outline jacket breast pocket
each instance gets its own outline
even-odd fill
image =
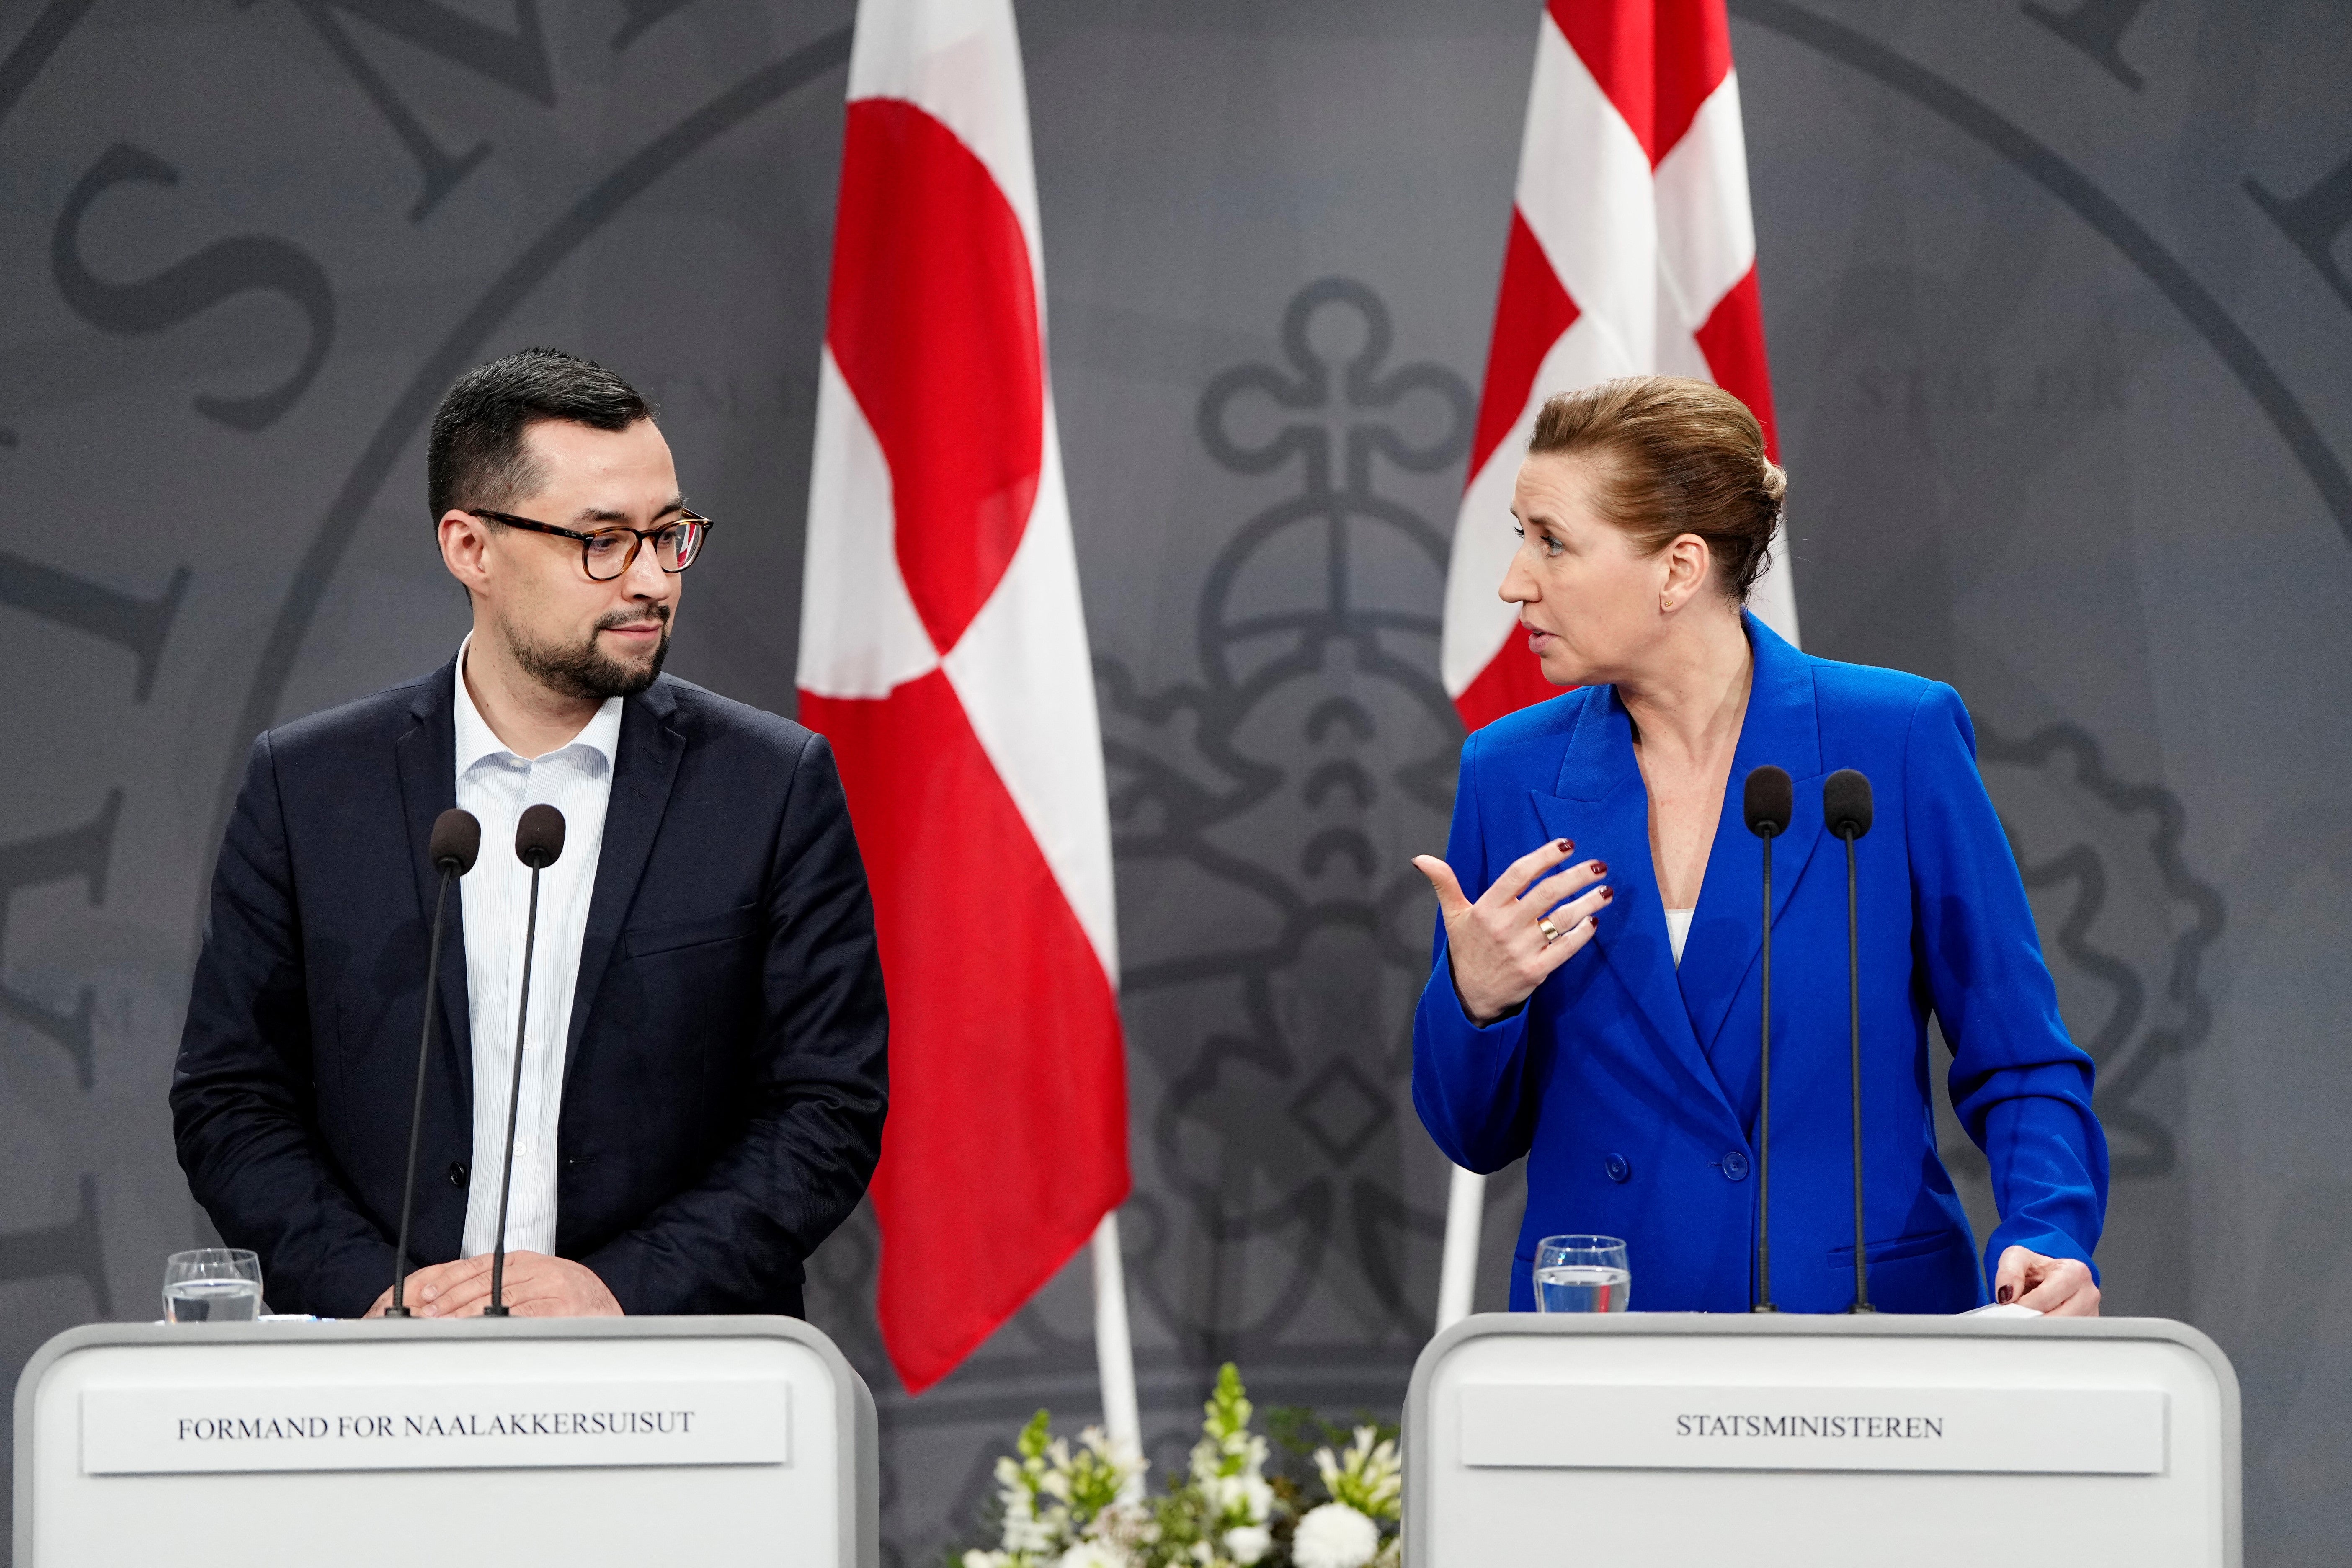
[[[760,932],[762,921],[760,905],[746,904],[730,910],[626,929],[621,936],[620,955],[625,961],[719,944],[740,942]]]

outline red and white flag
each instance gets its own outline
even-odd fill
[[[1740,397],[1762,422],[1768,452],[1779,454],[1759,308],[1742,124],[1723,0],[1548,0],[1541,21],[1492,342],[1449,566],[1441,644],[1442,680],[1466,728],[1473,730],[1554,695],[1498,587],[1518,542],[1508,526],[1511,489],[1538,413],[1548,396],[1625,374],[1663,374],[1710,380]],[[1441,1331],[1469,1313],[1483,1214],[1484,1178],[1457,1168],[1452,1171],[1436,1325]],[[1783,535],[1749,599],[1759,617],[1793,643],[1799,628]]]
[[[1517,542],[1507,525],[1513,481],[1539,407],[1547,396],[1624,374],[1662,374],[1711,380],[1741,398],[1759,418],[1776,458],[1777,445],[1760,316],[1740,110],[1723,0],[1549,0],[1541,20],[1498,304],[1448,575],[1441,657],[1444,683],[1468,729],[1554,695],[1518,630],[1516,609],[1496,596]],[[1796,624],[1783,539],[1750,601],[1761,618],[1794,641]]]
[[[1045,351],[1042,251],[1022,65],[1010,0],[862,0],[856,20],[813,468],[798,674],[802,720],[834,744],[872,888],[890,1011],[891,1103],[873,1195],[882,1233],[878,1313],[888,1352],[910,1391],[943,1377],[1063,1265],[1128,1194],[1127,1106],[1104,764]]]

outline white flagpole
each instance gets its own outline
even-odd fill
[[[1435,1326],[1439,1333],[1470,1315],[1474,1298],[1477,1256],[1483,1220],[1486,1177],[1457,1166],[1450,1166],[1450,1181]]]
[[[1117,1448],[1138,1455],[1141,1453],[1139,1409],[1117,1214],[1115,1209],[1105,1214],[1092,1238],[1096,1339],[1106,1434]],[[1142,1485],[1139,1474],[1128,1489],[1137,1498],[1141,1496]]]

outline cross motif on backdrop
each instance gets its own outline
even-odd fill
[[[1236,477],[1286,481],[1284,490],[1240,525],[1212,562],[1198,598],[1194,642],[1202,679],[1148,692],[1119,659],[1097,656],[1117,853],[1127,907],[1125,994],[1135,1045],[1164,1088],[1144,1104],[1151,1140],[1138,1196],[1138,1293],[1193,1355],[1262,1355],[1278,1344],[1415,1345],[1425,1332],[1442,1203],[1439,1169],[1409,1110],[1410,1013],[1427,970],[1429,901],[1408,856],[1444,844],[1461,730],[1435,671],[1448,531],[1393,494],[1397,478],[1448,472],[1466,451],[1474,402],[1463,378],[1433,363],[1390,365],[1393,334],[1386,305],[1362,282],[1329,277],[1301,289],[1283,313],[1279,363],[1238,364],[1212,378],[1197,405],[1197,432],[1212,461]],[[1408,1293],[1407,1247],[1417,1237],[1430,1249],[1419,1290]]]

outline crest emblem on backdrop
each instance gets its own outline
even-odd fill
[[[1118,658],[1097,657],[1115,839],[1129,909],[1162,912],[1129,920],[1124,991],[1139,1048],[1160,1057],[1150,1137],[1164,1186],[1148,1183],[1129,1205],[1139,1219],[1137,1289],[1189,1345],[1232,1354],[1310,1337],[1309,1300],[1370,1319],[1345,1333],[1351,1349],[1385,1337],[1417,1345],[1428,1308],[1407,1303],[1405,1254],[1415,1237],[1434,1242],[1440,1216],[1409,1199],[1404,1173],[1428,1149],[1405,1104],[1411,1005],[1428,971],[1425,885],[1406,861],[1411,849],[1444,840],[1461,727],[1435,670],[1447,531],[1397,496],[1399,478],[1446,475],[1468,446],[1472,395],[1459,375],[1433,363],[1394,364],[1390,311],[1363,282],[1328,277],[1301,289],[1284,310],[1276,360],[1233,366],[1210,380],[1197,406],[1198,435],[1213,462],[1266,494],[1217,552],[1199,592],[1194,633],[1200,679],[1149,691]],[[1190,1211],[1183,1224],[1163,1211],[1170,1199]]]
[[[2018,741],[1978,722],[1979,763],[2020,862],[2069,1032],[2098,1065],[2095,1106],[2108,1139],[2113,1173],[2119,1178],[2162,1176],[2175,1169],[2178,1107],[2159,1104],[2160,1070],[2168,1058],[2202,1046],[2212,1028],[2213,1005],[2204,988],[2203,963],[2223,927],[2225,912],[2220,892],[2190,869],[2183,855],[2188,815],[2179,796],[2157,784],[2131,784],[2110,774],[2099,743],[2078,724],[2056,723]],[[1948,1161],[1981,1169],[1983,1155],[1966,1144],[1945,1152]]]

